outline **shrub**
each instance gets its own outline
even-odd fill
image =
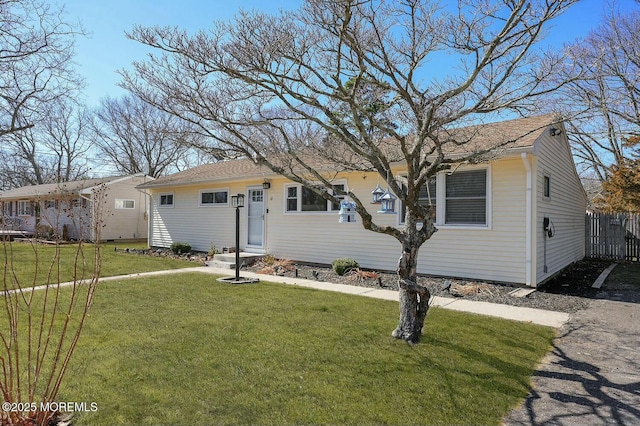
[[[36,227],[35,232],[37,238],[47,239],[48,240],[52,240],[55,234],[55,231],[51,226],[42,224],[38,224]]]
[[[191,245],[189,243],[181,242],[175,242],[171,244],[170,249],[174,254],[181,254],[190,253],[191,249]]]
[[[349,258],[341,258],[333,261],[332,264],[333,269],[338,275],[342,276],[347,272],[352,269],[359,268],[359,264],[356,260]]]

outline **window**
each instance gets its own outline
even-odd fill
[[[289,212],[298,211],[298,191],[299,187],[296,186],[286,187],[287,194],[286,201],[286,211]]]
[[[312,190],[300,185],[289,185],[285,187],[285,196],[286,194],[285,206],[286,212],[323,212],[338,211],[340,207],[338,203],[333,203],[329,202]],[[333,185],[333,187],[342,191],[347,191],[346,184],[344,183],[337,183]],[[339,196],[337,197],[341,199],[345,197]]]
[[[45,209],[57,209],[58,207],[58,200],[46,200],[44,204],[45,205]]]
[[[345,184],[341,183],[342,184],[334,184],[333,186],[334,190],[345,191],[346,188]],[[331,210],[334,211],[339,211],[340,209],[340,202],[336,203],[332,203],[331,206]],[[342,195],[336,195],[336,199],[337,198],[341,201],[346,197]]]
[[[20,200],[19,202],[18,200],[18,216],[32,216],[33,212],[32,202],[24,200]]]
[[[550,177],[546,175],[545,175],[543,179],[543,194],[545,198],[550,198]]]
[[[327,201],[318,194],[310,189],[303,187],[301,189],[302,197],[301,195],[302,200],[301,205],[301,211],[327,211]]]
[[[429,180],[427,185],[420,190],[419,197],[419,203],[424,206],[427,206],[431,205],[433,207],[432,211],[435,219],[436,206],[437,201],[437,192],[436,177],[432,176]],[[406,207],[404,203],[401,203],[400,210],[400,224],[404,223],[405,219],[406,211]],[[403,185],[403,190],[406,191],[406,187],[407,186]]]
[[[127,199],[116,199],[115,202],[115,208],[118,209],[134,209],[135,207],[135,200]]]
[[[487,169],[481,169],[480,170],[462,171],[458,171],[450,175],[446,175],[445,184],[445,224],[452,224],[487,225]]]
[[[200,192],[200,206],[214,206],[216,205],[221,206],[228,206],[228,190],[205,190]]]
[[[172,193],[163,193],[159,195],[159,206],[162,207],[173,207],[174,203],[174,194]]]
[[[4,212],[5,216],[10,217],[14,216],[13,215],[13,202],[11,201],[7,202],[4,202]]]

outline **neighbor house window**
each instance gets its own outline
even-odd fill
[[[312,190],[301,185],[285,185],[286,196],[285,207],[287,212],[326,212],[339,210],[339,203],[333,203],[329,202]],[[333,187],[342,191],[346,191],[346,184],[342,183],[337,183],[333,185]],[[342,199],[344,197],[340,196],[338,198]]]
[[[543,194],[545,198],[550,198],[550,177],[545,175],[543,179]]]
[[[487,225],[487,169],[477,169],[479,170],[461,171],[457,171],[450,175],[446,175],[445,184],[445,213],[444,224],[449,224],[458,225],[462,224],[475,225]]]
[[[174,205],[174,194],[172,193],[163,193],[159,195],[159,206],[162,207],[173,207]]]
[[[46,209],[57,209],[58,207],[58,200],[46,200],[44,204]]]
[[[32,216],[33,214],[33,206],[31,202],[29,201],[24,200],[20,200],[19,202],[18,200],[18,215],[21,216]]]
[[[419,195],[419,203],[424,206],[432,206],[433,218],[436,219],[435,215],[436,209],[437,192],[436,177],[432,176],[429,180],[427,185],[421,188]],[[406,211],[406,207],[405,203],[401,202],[400,205],[400,215],[399,220],[402,225],[405,221]],[[406,191],[406,187],[407,186],[403,185],[403,191]]]
[[[4,202],[4,212],[5,216],[10,217],[14,216],[13,215],[13,202],[9,201],[10,202]]]
[[[216,206],[214,205],[223,206],[228,206],[228,190],[204,190],[200,192],[200,206]]]
[[[127,199],[116,199],[115,202],[115,208],[118,209],[134,209],[135,207],[135,200]]]

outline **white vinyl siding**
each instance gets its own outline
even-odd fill
[[[571,153],[566,143],[560,140],[565,137],[564,130],[562,135],[553,137],[546,132],[540,137],[534,185],[536,192],[536,207],[534,227],[536,262],[536,283],[543,281],[573,262],[582,259],[585,253],[585,227],[586,197],[582,186],[576,172]],[[549,217],[555,230],[553,237],[549,238],[543,230],[543,223],[544,217]],[[544,196],[547,183],[550,192],[548,197]],[[545,183],[545,176],[550,179]]]

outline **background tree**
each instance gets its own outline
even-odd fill
[[[640,136],[633,136],[625,140],[624,147],[632,150],[631,159],[622,159],[620,164],[611,166],[610,171],[606,180],[602,184],[604,195],[604,200],[611,211],[640,212]]]
[[[349,192],[365,229],[393,237],[402,245],[398,269],[400,293],[400,321],[392,336],[414,344],[420,340],[430,294],[415,281],[419,249],[436,231],[429,207],[419,203],[419,195],[433,175],[456,164],[490,159],[493,150],[507,145],[515,139],[493,134],[494,146],[486,147],[473,143],[479,127],[457,130],[460,126],[494,118],[503,112],[532,113],[537,97],[557,88],[550,81],[562,59],[552,52],[540,52],[534,48],[546,24],[575,2],[567,0],[485,2],[481,0],[467,0],[445,7],[421,0],[386,1],[308,0],[296,11],[275,16],[254,12],[241,12],[233,22],[217,22],[212,29],[191,35],[174,28],[135,28],[128,36],[158,50],[148,61],[135,63],[135,73],[123,72],[123,86],[153,105],[199,126],[217,148],[248,157],[291,180],[303,184],[328,201],[337,202],[331,179],[342,170],[376,171],[405,205],[405,227],[377,225],[365,206],[370,203]],[[452,64],[445,74],[428,74],[445,58]],[[401,177],[394,174],[392,164],[400,161],[408,167]]]
[[[574,154],[583,167],[601,182],[606,180],[609,174],[611,165],[621,165],[628,157],[629,150],[624,143],[624,138],[640,131],[640,9],[620,13],[612,2],[602,23],[590,32],[585,39],[579,40],[567,47],[569,69],[558,75],[569,81],[557,101],[568,103],[566,116],[574,116],[569,123],[569,135]]]
[[[194,160],[192,146],[199,144],[199,135],[192,124],[147,103],[136,96],[125,96],[119,99],[106,98],[101,101],[101,106],[95,113],[95,118],[92,123],[92,130],[96,136],[95,141],[99,149],[116,167],[119,172],[126,174],[144,173],[153,177],[177,171],[184,167],[193,166]]]
[[[29,185],[69,181],[87,177],[90,170],[89,159],[90,144],[87,139],[87,117],[85,109],[68,98],[58,98],[41,107],[44,109],[41,119],[31,127],[3,136],[4,143],[0,150],[0,154],[4,160],[0,166],[0,177],[2,188],[6,189]]]
[[[0,0],[0,138],[4,135],[33,127],[46,111],[45,104],[70,94],[82,86],[82,81],[74,72],[73,61],[75,38],[82,31],[64,20],[63,11],[38,0]]]

